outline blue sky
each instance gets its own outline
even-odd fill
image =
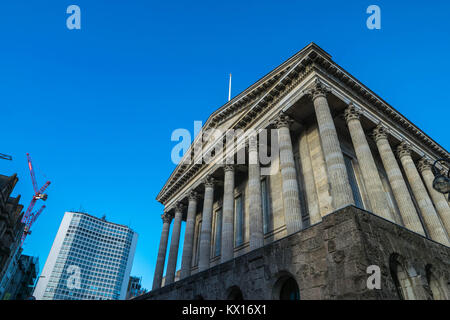
[[[20,180],[14,194],[21,194],[26,208],[32,195],[32,186],[26,162],[26,152],[32,155],[39,185],[50,179],[52,183],[48,190],[47,208],[35,224],[25,244],[25,253],[39,256],[42,269],[64,212],[81,208],[97,217],[106,214],[108,220],[130,226],[140,234],[132,274],[143,277],[144,287],[151,288],[162,223],[160,217],[164,207],[154,199],[175,166],[170,161],[170,152],[175,143],[170,141],[172,131],[177,128],[193,129],[193,120],[205,121],[209,114],[226,102],[228,93],[228,73],[233,72],[233,95],[237,94],[312,41],[331,54],[334,60],[393,106],[448,150],[450,142],[447,126],[450,102],[449,62],[450,44],[449,1],[434,1],[432,6],[422,1],[204,1],[65,1],[30,1],[16,0],[0,4],[0,106],[3,137],[0,152],[13,155],[13,162],[0,160],[0,174],[18,173]],[[66,25],[66,9],[71,3],[81,7],[81,30],[67,30]],[[371,3],[381,7],[381,30],[368,30],[366,9]]]

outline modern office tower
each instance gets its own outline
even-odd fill
[[[136,297],[145,293],[147,289],[142,288],[141,281],[142,283],[142,277],[130,276],[129,278],[129,282],[126,297],[127,300]]]
[[[66,212],[63,218],[41,275],[36,286],[34,294],[37,300],[120,300],[125,299],[131,269],[138,236],[133,230],[126,226],[106,221],[105,217],[100,219],[85,213],[77,212]]]

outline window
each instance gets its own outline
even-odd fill
[[[202,221],[199,221],[197,228],[196,239],[196,250],[194,258],[194,265],[197,265],[198,263],[199,258],[200,244],[201,236],[200,238],[202,223]]]
[[[239,196],[235,198],[235,245],[236,247],[242,245],[244,241],[244,217],[243,206],[242,195],[239,195]]]
[[[270,230],[270,223],[271,225],[270,217],[269,198],[268,187],[268,183],[267,178],[264,178],[261,182],[261,189],[262,197],[261,195],[262,203],[263,223],[263,232],[267,234]]]
[[[229,300],[244,300],[242,292],[239,287],[235,286],[234,286],[227,290],[227,293],[228,291],[226,299]]]
[[[299,287],[297,282],[293,276],[286,272],[281,272],[281,275],[274,285],[273,290],[273,294],[272,296],[274,300],[300,300],[300,296]]]
[[[426,269],[426,274],[430,289],[432,294],[433,300],[448,300],[445,293],[438,279],[432,271],[432,266],[427,264]]]
[[[390,258],[390,263],[389,263],[391,275],[395,284],[397,292],[399,299],[404,300],[416,300],[415,294],[412,282],[407,270],[405,267],[405,262],[396,254],[392,254]]]
[[[280,291],[280,300],[300,300],[299,290],[298,286],[296,282],[293,278],[288,278],[283,284]]]
[[[344,159],[351,188],[356,207],[364,209],[364,205],[361,196],[356,178],[352,158],[344,154]]]
[[[222,223],[222,208],[221,208],[215,211],[215,228],[214,247],[214,255],[215,257],[220,255],[221,251],[221,243]]]

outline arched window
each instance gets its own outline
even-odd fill
[[[413,289],[413,285],[404,263],[398,254],[392,254],[390,258],[390,269],[391,275],[394,281],[399,298],[403,300],[417,300]]]
[[[227,296],[227,300],[244,300],[242,292],[239,287],[235,286],[234,286],[227,290],[228,292]]]
[[[296,282],[293,278],[289,278],[289,279],[285,281],[281,288],[280,293],[280,300],[300,300],[299,288]]]
[[[300,300],[300,294],[298,285],[295,279],[290,275],[285,275],[281,276],[275,284],[273,290],[273,298],[280,300]]]
[[[432,271],[432,266],[427,264],[426,268],[426,272],[427,278],[432,295],[434,300],[447,300],[445,293],[440,284],[438,279],[434,274]]]

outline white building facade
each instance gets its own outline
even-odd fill
[[[66,212],[63,218],[41,275],[34,291],[34,295],[37,300],[121,300],[125,299],[129,277],[132,266],[138,235],[127,226],[117,224],[81,212]]]

